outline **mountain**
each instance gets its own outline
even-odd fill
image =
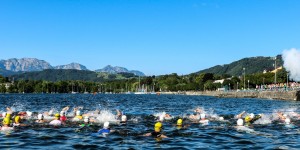
[[[132,73],[138,76],[144,76],[146,75],[142,72],[134,70],[129,70],[123,67],[114,66],[116,67],[114,67],[110,65],[108,65],[102,69],[95,70],[95,72],[105,72],[114,74],[117,73],[123,73],[121,72],[128,73]]]
[[[52,69],[53,67],[47,62],[43,60],[39,60],[35,58],[25,58],[19,59],[14,58],[6,60],[1,60],[0,63],[0,68],[4,70],[15,72],[23,71],[27,72],[28,71],[40,71],[46,69]]]
[[[93,81],[98,82],[108,80],[113,80],[128,79],[134,77],[138,77],[131,73],[118,73],[114,74],[104,73],[97,73],[93,71],[86,70],[66,69],[45,69],[47,70],[31,72],[27,72],[10,76],[10,77],[15,79],[16,80],[43,80],[56,82],[57,81],[75,80],[88,81]]]
[[[55,66],[54,69],[69,69],[84,70],[88,70],[86,67],[78,63],[70,63],[72,64],[63,65]]]
[[[269,71],[274,70],[274,66],[273,65],[275,62],[274,57],[265,57],[259,56],[261,57],[256,57],[244,58],[240,60],[233,62],[229,64],[221,65],[219,65],[206,69],[196,72],[197,73],[212,73],[220,75],[228,74],[229,75],[235,76],[239,76],[243,74],[243,68],[245,68],[245,70],[246,74],[261,73],[265,71],[263,70]],[[279,67],[283,65],[283,63],[281,55],[278,55],[276,61],[276,66]]]

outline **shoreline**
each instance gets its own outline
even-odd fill
[[[253,98],[268,99],[285,100],[296,101],[300,101],[300,91],[187,91],[183,92],[160,92],[160,94],[168,94],[187,95],[195,95],[212,96],[222,98]]]

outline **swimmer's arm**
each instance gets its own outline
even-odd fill
[[[239,114],[237,116],[238,119],[242,118],[242,117],[245,113],[245,111],[244,111]]]
[[[147,133],[142,136],[151,136],[151,133]]]
[[[160,137],[163,138],[169,138],[165,135],[161,134]]]
[[[63,108],[62,111],[66,111],[65,112],[69,110],[69,106],[67,106]]]

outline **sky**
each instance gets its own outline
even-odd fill
[[[68,64],[74,62],[82,64],[92,71],[109,65],[125,67],[130,70],[138,70],[143,72],[147,75],[160,75],[174,73],[181,75],[196,72],[217,65],[227,64],[246,57],[267,56],[275,56],[282,53],[285,49],[300,48],[300,8],[300,0],[184,0],[18,0],[0,0],[0,59],[19,58],[37,58],[49,62],[52,66]]]

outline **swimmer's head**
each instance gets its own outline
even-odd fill
[[[222,121],[225,119],[223,117],[219,117],[219,120]]]
[[[7,114],[6,112],[3,112],[2,115],[3,118],[5,118]]]
[[[252,119],[254,118],[254,114],[252,113],[248,116]]]
[[[154,127],[155,132],[160,132],[162,127],[162,123],[161,122],[157,122]]]
[[[10,118],[7,118],[7,117],[3,119],[3,125],[10,125]]]
[[[182,125],[183,120],[182,119],[178,119],[177,121],[177,125],[180,126]]]
[[[60,114],[60,116],[65,116],[66,115],[65,111],[61,111]]]
[[[32,112],[28,111],[26,111],[27,116],[31,117],[32,116]]]
[[[291,121],[290,118],[286,118],[285,121],[285,122],[287,125],[290,124]]]
[[[87,116],[84,117],[84,122],[87,123],[89,122],[89,117]]]
[[[244,123],[243,119],[238,119],[237,122],[238,127],[239,126],[243,126],[243,122]]]
[[[126,115],[122,115],[121,120],[122,122],[126,122],[127,120],[127,119]]]
[[[105,122],[103,126],[103,128],[107,128],[105,129],[109,128],[109,122]]]
[[[55,116],[56,119],[59,119],[60,115],[59,113],[56,113]]]
[[[164,120],[164,116],[162,115],[160,115],[158,119],[158,121],[159,121],[163,122]]]
[[[44,118],[43,114],[38,114],[38,118],[39,120],[43,120]]]
[[[201,115],[200,113],[200,118],[203,119],[205,119],[205,115],[206,116],[203,112]]]
[[[77,110],[79,111],[76,111],[76,115],[79,116],[81,115],[81,111]]]
[[[16,116],[15,119],[15,123],[19,123],[21,119],[20,120],[20,116]]]

